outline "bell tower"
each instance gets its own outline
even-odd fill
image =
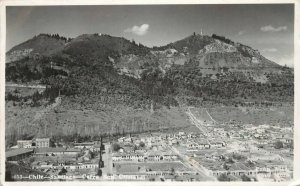
[[[100,147],[99,156],[98,171],[98,176],[100,176],[101,178],[102,174],[102,169],[104,166],[104,162],[102,158],[102,153],[104,149],[103,140],[102,142],[102,137],[101,135],[100,142]]]

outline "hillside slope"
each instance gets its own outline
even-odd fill
[[[235,107],[265,107],[286,105],[292,107],[294,99],[294,73],[293,69],[281,66],[263,57],[258,51],[220,36],[205,36],[194,34],[183,39],[161,47],[150,48],[124,38],[98,34],[85,34],[69,40],[57,35],[41,34],[11,49],[8,54],[10,62],[6,64],[6,82],[11,82],[23,84],[43,84],[47,86],[45,92],[27,96],[18,90],[6,92],[7,110],[7,129],[11,130],[7,134],[12,141],[17,137],[28,132],[37,135],[48,135],[59,131],[63,134],[73,135],[70,129],[74,133],[87,130],[96,133],[104,133],[129,132],[136,128],[140,130],[157,130],[157,128],[177,128],[190,126],[187,119],[183,117],[186,106],[203,107],[218,107],[222,106]],[[58,95],[62,96],[62,101],[58,108],[54,109],[37,121],[31,122],[31,116],[27,110],[41,110],[53,102]],[[30,51],[27,53],[20,55],[18,51]],[[181,117],[176,117],[175,113]],[[72,120],[76,116],[77,120]]]
[[[67,38],[59,36],[58,34],[51,35],[49,34],[41,34],[39,35],[34,37],[16,46],[9,50],[6,54],[6,62],[11,62],[15,61],[20,60],[28,56],[37,58],[40,56],[49,56],[63,49],[68,40]]]

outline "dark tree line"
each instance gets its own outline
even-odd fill
[[[66,42],[68,42],[72,40],[72,38],[67,38],[63,36],[61,36],[58,34],[54,34],[42,33],[44,34],[40,34],[40,36],[45,36],[57,39],[64,40]]]
[[[212,34],[212,38],[214,38],[224,42],[228,44],[232,45],[235,43],[233,41],[223,36],[215,35],[217,34]]]

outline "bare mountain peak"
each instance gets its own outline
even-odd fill
[[[178,55],[185,56],[180,58],[181,63],[185,61],[183,58],[201,58],[197,55],[207,55],[199,61],[209,61],[209,63],[213,64],[217,61],[226,61],[230,64],[236,61],[236,64],[247,66],[255,65],[268,66],[278,66],[277,64],[267,59],[260,54],[258,50],[253,49],[250,47],[233,41],[225,37],[213,34],[211,36],[196,32],[180,40],[168,44],[164,46],[149,48],[132,40],[131,41],[122,37],[118,37],[100,33],[88,34],[83,34],[73,39],[68,38],[61,36],[58,34],[50,34],[42,33],[23,43],[12,48],[7,54],[7,61],[15,61],[34,54],[45,56],[54,55],[59,55],[63,53],[68,55],[72,58],[78,58],[78,60],[91,61],[98,61],[102,59],[107,59],[107,56],[111,56],[117,58],[123,55],[134,54],[134,55],[143,56],[148,55],[150,51],[165,51],[170,49],[172,54],[166,54],[168,58],[173,57],[178,58],[172,51],[174,50]]]

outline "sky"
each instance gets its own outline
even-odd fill
[[[67,37],[76,37],[82,34],[95,33],[100,33],[127,38],[143,44],[150,47],[155,46],[161,46],[184,38],[190,35],[194,32],[198,33],[202,30],[204,35],[208,35],[215,34],[224,36],[232,40],[249,46],[260,51],[262,55],[273,61],[283,65],[293,66],[294,50],[294,4],[246,4],[240,5],[236,4],[226,5],[109,5],[87,6],[15,6],[6,8],[6,51],[38,34],[43,33],[57,34]]]

